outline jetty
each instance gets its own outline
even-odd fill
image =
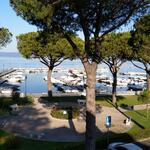
[[[15,72],[17,70],[13,68],[5,70],[1,72],[0,73],[0,78],[11,73]]]

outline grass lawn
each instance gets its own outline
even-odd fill
[[[132,95],[130,96],[125,96],[121,98],[118,97],[118,105],[120,106],[122,104],[135,105],[144,104],[140,101],[138,101],[138,96],[136,95]]]
[[[138,101],[138,96],[137,95],[133,95],[131,96],[117,96],[117,102],[118,106],[122,106],[120,105],[125,104],[132,106],[130,105],[135,105],[144,104],[140,101]],[[111,101],[112,97],[110,96],[100,96],[96,98],[96,103],[99,104],[103,106],[113,107],[113,105]]]
[[[135,105],[144,104],[140,101],[138,101],[138,96],[136,95],[132,95],[130,96],[117,96],[117,102],[118,106],[121,106],[123,104],[131,105]],[[51,102],[77,102],[78,99],[83,99],[83,97],[79,96],[54,96],[56,97],[52,97],[50,100],[48,97],[44,97],[41,99]],[[112,97],[111,95],[107,95],[103,96],[97,96],[96,99],[96,104],[100,104],[100,105],[109,107],[113,107],[113,105],[111,101]]]
[[[0,131],[0,150],[7,150],[5,149],[12,150],[83,150],[83,143],[79,142],[57,142],[41,141],[33,140],[17,137],[16,137],[11,134],[9,134],[1,130]]]
[[[146,115],[146,110],[140,110],[136,111],[129,111],[125,113],[130,116],[133,120],[134,121],[134,125],[133,127],[128,133],[133,136],[133,138],[137,139],[140,138],[145,138],[150,137],[150,116],[147,120]],[[150,115],[150,110],[149,112],[149,117]]]

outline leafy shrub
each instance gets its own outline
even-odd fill
[[[76,118],[79,116],[79,109],[77,108],[68,107],[64,108],[55,108],[51,110],[51,113],[52,117],[60,119],[68,119],[68,120]],[[64,113],[65,112],[67,113]]]
[[[19,99],[20,95],[21,94],[15,91],[13,92],[12,93],[12,100],[14,100],[14,101],[18,99]]]
[[[22,98],[18,98],[18,97],[16,94],[15,96],[11,98],[5,97],[1,97],[0,100],[0,111],[1,115],[3,112],[10,111],[10,105],[16,104],[21,105],[32,104],[33,102],[33,97],[29,96]]]
[[[8,137],[6,141],[4,146],[6,150],[16,149],[17,148],[18,149],[20,147],[21,143],[20,139],[17,137],[13,135],[12,135]]]
[[[22,105],[31,104],[33,103],[33,97],[31,96],[25,96],[27,97],[20,98],[15,100],[15,101],[18,105]]]
[[[3,97],[1,98],[0,99],[0,108],[3,109],[8,109],[10,105],[14,104],[13,103],[12,99],[11,98],[7,98]]]

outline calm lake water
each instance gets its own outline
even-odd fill
[[[0,70],[1,72],[6,69],[13,68],[37,68],[46,67],[36,59],[29,60],[24,58],[18,53],[8,53],[0,52]],[[24,82],[23,81],[20,85],[20,91],[24,93],[26,89],[27,94],[28,93],[46,93],[47,91],[47,84],[43,79],[43,77],[47,74],[45,73],[37,73],[35,74],[31,73],[33,74],[28,74],[27,77],[26,83]],[[66,60],[59,66],[57,67],[59,68],[66,69],[83,68],[83,67],[80,61],[78,60],[72,61]],[[133,71],[141,72],[143,71],[135,67],[129,62],[127,62],[120,68],[120,72],[126,72]],[[106,65],[100,63],[99,68],[106,68],[108,69]],[[55,92],[55,89],[54,90]]]

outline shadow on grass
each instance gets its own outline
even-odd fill
[[[112,96],[110,95],[100,95],[102,96],[97,96],[96,99],[96,101],[106,101],[111,104],[113,104],[112,101]],[[117,102],[124,100],[126,98],[123,96],[117,96]]]
[[[145,118],[147,118],[146,115],[145,115],[140,112],[135,110],[134,112],[141,116]]]
[[[77,102],[77,100],[82,98],[83,100],[83,97],[81,96],[53,96],[52,98],[46,97],[41,97],[39,98],[43,101],[52,102]]]
[[[42,101],[53,102],[77,102],[77,99],[84,98],[80,96],[55,96],[57,97],[52,97],[52,101],[51,99],[50,101],[48,97],[41,97]],[[131,117],[129,116],[120,110],[118,106],[116,105],[118,104],[114,104],[111,102],[112,96],[110,95],[102,95],[104,96],[99,96],[95,98],[99,100],[97,101],[104,101],[104,100],[108,102],[108,103],[114,107],[121,113],[126,117],[129,118]],[[131,118],[132,122],[134,123],[142,129],[145,129],[144,126],[143,126],[135,120]],[[117,96],[117,101],[118,99],[122,100],[125,98],[122,96]]]
[[[105,100],[106,101],[115,108],[126,117],[129,118],[130,118],[130,116],[129,116],[120,110],[117,104],[118,103],[114,104],[111,102],[112,97],[107,95],[108,96],[100,96],[99,99],[101,100]],[[131,119],[131,121],[141,128],[141,129],[145,129],[145,127],[140,124],[135,120],[132,118]],[[122,100],[125,98],[122,96],[117,96],[117,102],[118,100]],[[138,111],[137,113],[139,113]],[[142,115],[142,114],[141,113],[141,115]],[[144,116],[144,115],[143,114],[143,116]]]
[[[136,124],[136,125],[142,129],[145,129],[145,127],[132,118],[128,115],[123,112],[117,107],[115,107],[116,109],[126,117],[129,118],[131,118],[131,121]]]

